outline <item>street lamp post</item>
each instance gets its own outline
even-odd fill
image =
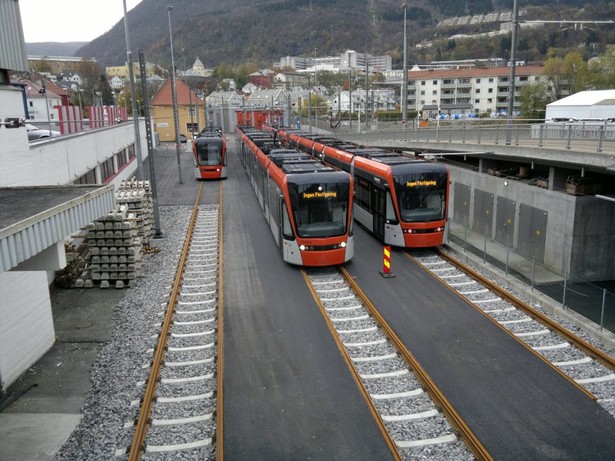
[[[189,103],[190,123],[191,140],[192,139],[194,138],[194,111],[192,103],[192,90],[188,84],[189,96]],[[188,79],[186,76],[186,83],[188,83]]]
[[[47,119],[48,123],[49,135],[51,136],[52,127],[51,126],[51,119],[50,115],[49,104],[45,80],[44,77],[41,81],[42,87],[42,93],[44,94],[46,109]]]
[[[173,46],[171,23],[171,12],[173,7],[169,5],[167,9],[168,15],[169,35],[170,39],[171,59],[172,70],[171,74],[172,94],[172,99],[176,144],[176,149],[179,183],[183,184],[181,169],[180,146],[178,113],[176,92],[175,69]]]
[[[130,44],[127,14],[126,0],[123,0],[125,36],[127,55],[127,60],[130,82],[133,122],[135,140],[135,144],[137,160],[137,173],[139,179],[144,179],[143,165],[141,148],[141,144],[138,112],[137,114],[136,95],[134,77],[133,61]],[[144,78],[142,74],[140,78]]]
[[[309,132],[311,135],[312,131],[312,90],[310,90],[308,94],[308,118]]]
[[[80,112],[80,117],[83,118],[83,109],[82,105],[81,92],[84,91],[80,88],[79,87],[77,92],[78,98],[78,100]]]
[[[349,70],[349,130],[353,129],[352,128],[352,68],[350,66]],[[350,61],[348,64],[350,65]]]
[[[402,88],[402,126],[404,129],[407,122],[407,82],[408,78],[407,63],[407,24],[406,20],[407,16],[407,5],[405,2],[402,6],[404,13],[404,28],[403,41],[404,39],[403,48],[403,65]]]
[[[510,146],[512,135],[512,121],[514,105],[515,91],[517,43],[517,36],[519,24],[518,19],[518,7],[517,0],[514,0],[513,5],[513,27],[511,41],[511,63],[508,102],[508,112],[506,136],[506,144]]]
[[[200,124],[199,105],[200,97],[198,92],[195,92],[196,99],[195,104],[196,102],[196,122],[197,136],[200,132]]]

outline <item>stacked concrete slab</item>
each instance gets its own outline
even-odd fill
[[[116,194],[116,202],[119,204],[126,204],[130,212],[134,214],[138,235],[144,244],[149,244],[154,232],[153,204],[151,190],[149,181],[137,180],[133,178],[129,180],[122,181],[119,189]]]
[[[148,244],[153,235],[153,212],[151,190],[148,181],[139,181],[132,179],[122,183],[116,194],[117,207],[103,217],[87,227],[84,242],[87,246],[84,256],[86,261],[86,268],[81,272],[74,285],[77,288],[98,286],[102,288],[116,287],[121,288],[134,286],[141,269],[143,250],[143,246]]]
[[[135,213],[129,213],[127,205],[120,205],[104,217],[94,222],[93,229],[88,230],[87,235],[88,255],[89,263],[86,271],[82,272],[82,276],[76,281],[75,286],[91,287],[98,283],[101,288],[109,288],[112,284],[117,288],[130,287],[134,285],[141,268],[142,254],[142,239],[138,236]]]

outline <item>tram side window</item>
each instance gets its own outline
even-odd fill
[[[371,192],[372,184],[368,181],[361,178],[357,178],[356,185],[356,201],[358,205],[368,210],[371,210]]]
[[[397,224],[398,222],[392,200],[391,193],[387,190],[386,197],[386,220],[391,224]]]
[[[262,194],[263,198],[263,206],[265,206],[265,203],[267,199],[266,191],[267,179],[267,171],[264,167],[260,166],[259,171],[259,179],[257,183],[259,188],[259,192]]]
[[[278,203],[278,199],[281,194],[281,190],[277,184],[272,180],[274,179],[269,178],[268,185],[269,185],[268,189],[269,193],[268,194],[269,210],[275,222],[279,226],[280,224],[280,220]]]
[[[294,236],[293,233],[285,200],[282,200],[282,204],[281,209],[282,207],[283,221],[283,234],[285,239],[290,240],[294,240]]]

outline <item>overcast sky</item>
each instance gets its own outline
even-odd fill
[[[19,0],[20,9],[24,33],[25,41],[29,43],[36,42],[54,42],[91,41],[111,29],[119,21],[124,18],[123,0]],[[143,0],[126,0],[128,12]]]

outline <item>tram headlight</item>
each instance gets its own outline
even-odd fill
[[[305,251],[306,250],[306,246],[302,244],[302,245],[299,246],[299,248],[301,251]]]
[[[345,248],[346,246],[346,242],[341,242],[340,245],[341,248]]]

